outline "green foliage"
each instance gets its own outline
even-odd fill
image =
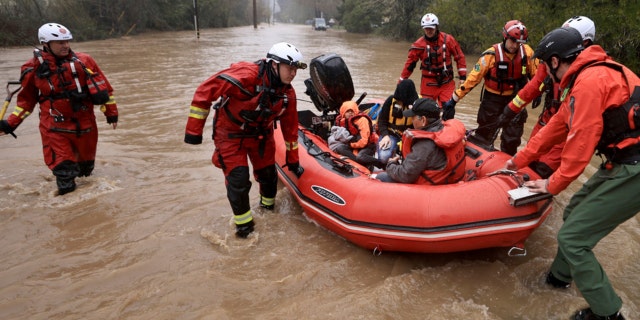
[[[278,0],[281,10],[276,16],[281,21],[301,23],[321,14],[327,18],[336,18],[348,32],[369,33],[374,32],[393,39],[412,41],[422,35],[419,23],[422,16],[429,12],[436,14],[440,21],[440,30],[452,34],[458,41],[466,53],[478,54],[493,44],[502,40],[501,31],[504,24],[511,19],[521,20],[529,30],[529,43],[534,49],[543,35],[560,25],[570,17],[578,15],[588,16],[597,23],[596,43],[601,45],[617,60],[628,66],[638,74],[640,70],[640,25],[637,21],[640,10],[640,0],[542,0],[521,4],[506,0]],[[76,40],[97,39],[120,36],[153,30],[186,30],[194,28],[193,0],[0,0],[0,46],[37,44],[37,29],[45,22],[59,22],[70,28]],[[199,27],[204,28],[229,27],[253,24],[253,0],[198,0],[199,10]],[[273,3],[268,0],[257,0],[258,22],[268,21]]]
[[[170,0],[5,0],[0,0],[0,28],[4,31],[0,36],[0,46],[15,45],[37,45],[37,29],[46,22],[58,22],[70,28],[76,40],[100,39],[128,35],[153,30],[186,30],[194,28],[194,12],[192,0],[174,1]],[[228,27],[253,24],[253,0],[198,0],[199,18],[199,28]],[[264,1],[256,1],[262,5]],[[264,15],[264,10],[258,11]]]
[[[596,43],[602,46],[618,61],[626,65],[637,73],[640,71],[640,24],[636,23],[640,7],[640,2],[636,0],[567,0],[563,1],[549,0],[541,0],[519,5],[507,0],[404,0],[402,1],[391,1],[387,7],[392,9],[384,13],[391,22],[379,31],[382,35],[392,38],[412,41],[421,35],[419,20],[422,15],[429,12],[436,14],[440,22],[440,30],[452,34],[458,41],[465,52],[478,54],[493,44],[502,41],[502,28],[507,21],[515,19],[520,20],[526,25],[529,33],[529,44],[535,49],[539,40],[548,32],[558,27],[571,16],[582,15],[589,17],[596,23]],[[377,0],[361,0],[359,5],[364,7]],[[404,6],[411,7],[413,11],[403,10]]]
[[[342,21],[341,23],[348,32],[361,33],[369,33],[382,24],[382,13],[380,9],[384,7],[384,0],[378,0],[364,1],[356,0],[345,0],[342,6],[341,13],[342,11]]]

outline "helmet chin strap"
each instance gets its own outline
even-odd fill
[[[509,51],[509,50],[506,45],[506,43],[507,39],[505,38],[502,43],[502,47],[506,53],[513,54],[517,53],[518,50],[517,49],[513,52]]]
[[[278,87],[282,86],[282,82],[280,78],[280,72],[279,67],[280,69],[280,63],[276,63],[276,62],[272,60],[272,61],[274,65],[269,68],[270,82],[272,87]]]
[[[553,77],[555,82],[560,83],[560,79],[557,76],[557,72],[558,68],[551,68],[550,66],[550,72],[549,72]]]
[[[559,68],[560,64],[558,62],[558,67],[554,68],[552,66],[552,61],[550,58],[548,62],[544,62],[546,63],[549,70],[549,74],[553,76],[553,80],[557,83],[560,83],[560,79],[557,76],[557,72]]]

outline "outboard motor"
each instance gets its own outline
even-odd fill
[[[353,82],[348,69],[343,59],[338,55],[334,53],[329,53],[313,58],[310,63],[310,78],[305,80],[304,82],[307,89],[305,93],[309,95],[316,108],[325,115],[332,111],[338,111],[344,101],[351,100],[354,96],[354,89]]]

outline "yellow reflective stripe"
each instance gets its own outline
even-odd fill
[[[517,96],[512,100],[512,102],[517,108],[521,109],[524,105],[526,102],[519,97],[519,95],[515,95]]]
[[[247,212],[241,215],[235,215],[234,217],[234,221],[236,225],[239,225],[247,223],[253,220],[251,210],[248,210]]]
[[[190,106],[190,112],[189,117],[202,120],[206,119],[209,113],[209,111],[210,110],[201,108],[194,106]]]
[[[275,203],[275,198],[269,198],[262,196],[261,197],[261,202],[262,204],[267,206],[274,205]]]
[[[286,148],[287,151],[296,150],[298,149],[298,142],[296,141],[292,142],[285,142]]]
[[[11,113],[15,116],[18,117],[23,120],[31,114],[31,112],[25,111],[24,110],[24,109],[18,106],[15,106],[14,109],[15,110]]]

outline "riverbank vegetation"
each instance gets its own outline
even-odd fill
[[[256,23],[266,23],[273,20],[292,23],[303,23],[315,16],[334,18],[349,32],[362,33],[372,33],[399,40],[413,41],[422,34],[419,23],[422,14],[433,12],[439,17],[441,30],[455,36],[465,52],[476,55],[501,39],[501,31],[505,22],[512,19],[520,19],[529,29],[530,45],[534,48],[544,34],[559,26],[568,18],[577,15],[585,15],[595,21],[597,29],[596,42],[604,47],[616,59],[632,68],[637,74],[640,70],[640,25],[637,21],[637,16],[640,11],[640,0],[540,0],[524,4],[505,0],[285,0],[255,0]],[[75,39],[80,41],[123,36],[150,31],[194,30],[194,0],[173,1],[159,0],[0,0],[0,46],[19,45],[36,45],[37,28],[44,23],[52,21],[61,23],[72,29]],[[200,28],[219,28],[254,24],[254,0],[198,0],[198,24]]]
[[[601,45],[618,61],[624,63],[638,74],[640,70],[640,24],[637,17],[640,12],[640,1],[634,0],[541,0],[523,3],[505,0],[406,0],[398,1],[376,0],[344,0],[344,4],[339,8],[340,20],[347,31],[365,33],[372,32],[396,39],[413,41],[422,35],[420,20],[425,13],[431,12],[438,16],[441,30],[451,34],[456,38],[465,52],[477,54],[502,39],[502,28],[507,21],[514,19],[520,20],[526,25],[529,32],[529,44],[535,49],[540,39],[548,32],[558,27],[571,16],[582,15],[591,18],[596,24],[596,43]]]

